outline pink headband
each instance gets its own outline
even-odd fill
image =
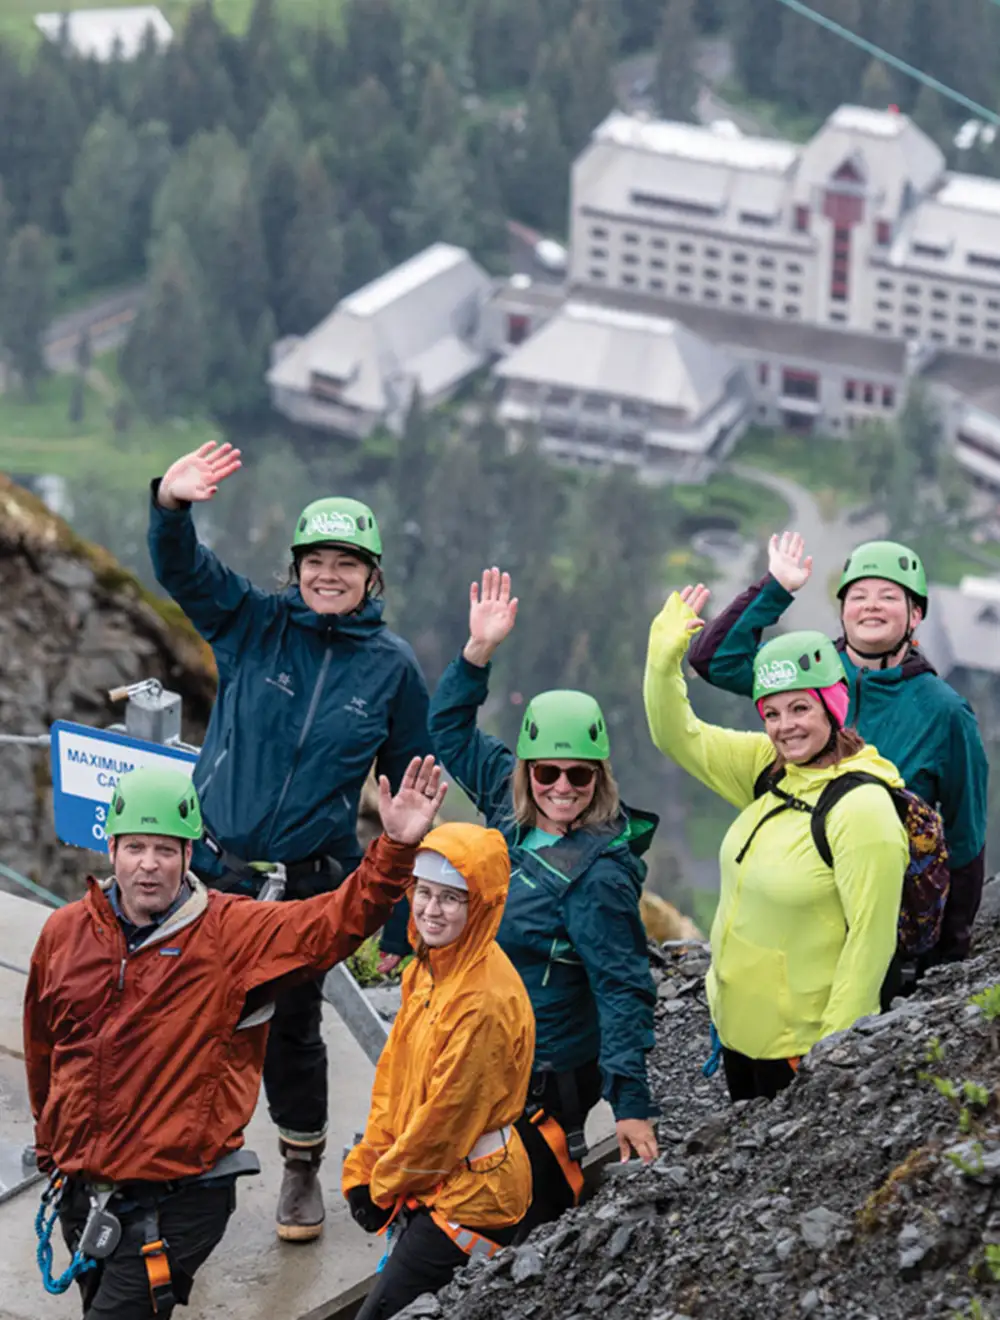
[[[845,725],[850,702],[850,694],[846,684],[839,682],[833,685],[819,689],[807,689],[824,707],[839,729],[843,729]],[[757,703],[758,712],[763,719],[763,705],[767,698],[760,698]]]

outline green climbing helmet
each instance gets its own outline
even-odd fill
[[[382,553],[382,544],[376,519],[372,511],[366,504],[350,498],[333,496],[322,498],[311,503],[304,509],[297,520],[292,545],[293,554],[310,546],[335,545],[359,551],[366,557],[378,562]]]
[[[872,541],[861,544],[853,550],[845,563],[838,590],[838,598],[842,600],[847,590],[853,583],[866,578],[878,578],[900,585],[917,601],[926,617],[928,598],[926,576],[924,567],[918,555],[908,547],[895,541]]]
[[[536,760],[546,758],[588,760],[606,760],[611,754],[606,724],[599,704],[592,696],[576,690],[552,690],[536,695],[525,710],[516,748],[517,757],[524,760]]]
[[[846,681],[846,674],[840,657],[833,643],[824,633],[817,631],[797,631],[774,638],[761,648],[754,659],[753,696],[754,703],[772,694],[783,692],[825,688]]]
[[[190,776],[178,771],[149,768],[138,768],[121,776],[109,805],[105,833],[108,838],[124,835],[159,835],[197,841],[204,831],[198,796]]]

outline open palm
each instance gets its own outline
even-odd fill
[[[470,606],[469,625],[470,639],[483,646],[495,648],[507,637],[513,628],[516,619],[518,604],[517,598],[511,598],[511,582],[509,574],[494,567],[483,571],[481,584],[473,583],[470,588]]]
[[[160,497],[165,500],[193,503],[210,500],[217,492],[219,484],[242,467],[240,451],[227,442],[219,445],[214,442],[209,442],[175,461],[166,472],[160,484]]]
[[[394,842],[412,845],[419,843],[430,829],[447,792],[447,784],[442,782],[442,773],[433,756],[415,757],[409,764],[396,794],[392,795],[388,779],[384,775],[379,778],[379,812],[385,834]]]
[[[769,556],[769,572],[788,592],[793,593],[802,588],[810,578],[813,565],[813,557],[805,555],[804,538],[799,534],[786,531],[770,538],[768,550]]]

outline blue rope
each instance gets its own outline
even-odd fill
[[[722,1057],[722,1044],[714,1024],[710,1023],[710,1035],[711,1051],[710,1056],[702,1068],[702,1073],[705,1078],[712,1078],[718,1070]]]
[[[35,1220],[35,1229],[38,1240],[36,1256],[44,1287],[49,1294],[59,1295],[65,1293],[76,1279],[89,1270],[96,1267],[97,1262],[78,1251],[74,1253],[69,1266],[57,1279],[52,1277],[53,1251],[51,1237],[58,1210],[57,1204],[50,1202],[51,1186],[43,1195]]]
[[[384,1271],[393,1248],[393,1238],[396,1225],[394,1223],[389,1225],[386,1232],[386,1248],[384,1253],[377,1265],[376,1270],[376,1274],[380,1274]]]

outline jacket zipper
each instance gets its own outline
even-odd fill
[[[271,817],[271,825],[272,829],[279,816],[283,804],[296,772],[301,752],[313,724],[332,654],[332,645],[328,642],[326,652],[313,691],[291,766],[285,780],[277,803]]]
[[[855,728],[857,728],[860,712],[862,686],[862,677],[863,671],[859,668],[856,675],[855,684],[855,698],[854,723]]]

